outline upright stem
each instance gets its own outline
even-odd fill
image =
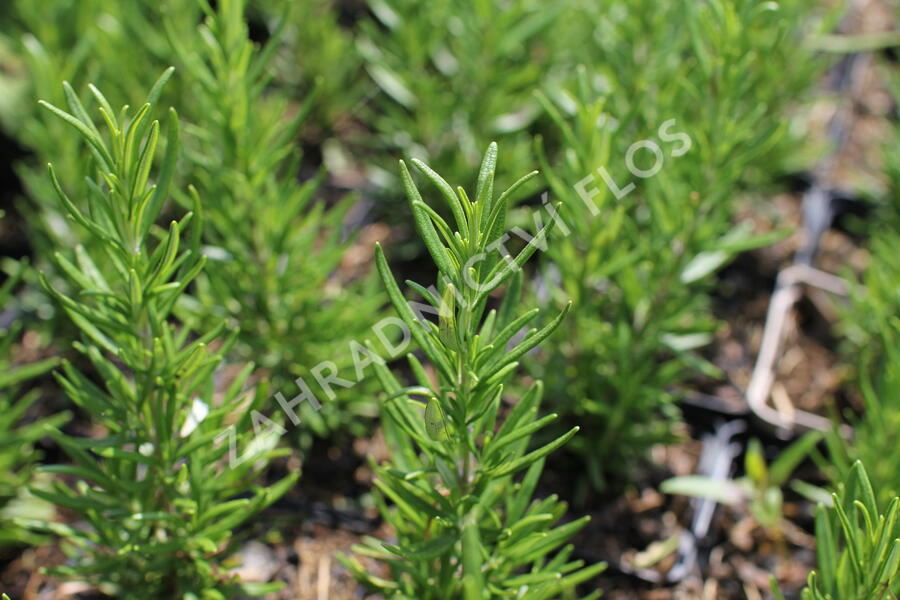
[[[463,339],[460,345],[457,378],[457,387],[463,415],[462,430],[467,429],[468,416],[467,411],[470,401],[470,393],[469,342],[468,335],[472,327],[471,318],[472,317],[470,292],[468,287],[464,287],[464,301],[461,307],[460,331],[464,332]],[[470,486],[471,457],[468,444],[466,443],[467,431],[460,431],[460,438],[462,442],[460,450],[460,459],[462,463],[462,475],[461,479],[463,495],[468,494]]]

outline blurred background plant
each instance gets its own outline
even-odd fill
[[[355,44],[376,92],[366,104],[363,119],[374,135],[362,139],[359,150],[372,152],[370,176],[391,198],[400,187],[392,166],[397,154],[425,160],[452,184],[468,186],[481,158],[481,150],[490,140],[497,140],[504,148],[505,159],[511,173],[526,171],[532,164],[529,133],[541,110],[530,93],[537,85],[551,86],[565,78],[565,56],[571,54],[570,20],[579,14],[569,10],[575,2],[547,3],[536,0],[512,0],[499,7],[491,0],[468,3],[446,0],[424,3],[413,0],[368,0],[371,18],[359,22]],[[506,187],[513,182],[500,180]]]
[[[340,264],[354,237],[345,230],[344,221],[356,198],[348,195],[333,205],[315,196],[324,173],[300,183],[299,174],[302,155],[297,149],[297,135],[314,101],[312,96],[300,103],[270,88],[271,60],[296,9],[292,3],[280,3],[284,12],[265,44],[257,47],[249,38],[245,0],[224,0],[213,7],[203,2],[205,21],[199,28],[180,11],[171,11],[179,17],[165,20],[173,60],[183,68],[185,118],[189,121],[184,176],[195,184],[204,202],[204,252],[211,265],[197,281],[197,308],[210,324],[226,317],[240,330],[237,355],[266,369],[274,390],[293,390],[296,376],[311,380],[310,370],[323,360],[334,361],[339,370],[353,368],[349,341],[360,340],[375,321],[384,299],[372,278],[367,282]],[[357,436],[365,433],[361,417],[373,418],[378,411],[364,385],[338,391],[316,411],[307,402],[300,411],[305,426],[297,430],[309,444],[309,433]],[[181,202],[188,207],[191,199],[183,193]]]
[[[304,143],[320,149],[330,172],[336,176],[346,175],[342,170],[356,168],[341,142],[356,135],[360,126],[357,114],[371,96],[372,86],[366,79],[362,60],[354,45],[354,36],[349,27],[363,16],[363,5],[332,0],[307,0],[294,3],[293,9],[286,14],[279,7],[279,2],[252,2],[249,8],[259,10],[270,23],[286,18],[281,35],[282,40],[272,58],[272,65],[276,75],[274,83],[286,97],[307,99],[310,104],[308,117],[301,126],[300,136]]]
[[[689,381],[700,376],[719,377],[717,369],[697,352],[711,340],[716,327],[710,298],[716,288],[716,273],[743,251],[773,243],[788,232],[776,230],[756,235],[750,222],[735,223],[748,180],[769,182],[786,168],[777,150],[797,146],[784,140],[792,101],[802,96],[819,72],[811,54],[798,61],[796,55],[813,15],[795,2],[774,6],[741,0],[711,0],[707,2],[640,3],[600,3],[606,17],[586,20],[596,25],[590,47],[594,57],[568,87],[546,90],[539,97],[560,132],[560,144],[537,144],[553,201],[562,199],[561,215],[572,231],[542,255],[539,297],[554,302],[572,298],[573,316],[563,327],[567,331],[545,346],[534,372],[547,382],[549,406],[563,415],[563,423],[580,422],[596,433],[574,441],[571,447],[587,464],[591,484],[598,489],[620,484],[653,444],[671,442],[679,434],[681,418],[676,405]]]
[[[61,181],[74,198],[85,198],[86,185],[83,176],[92,160],[83,139],[70,135],[65,123],[48,115],[37,106],[36,99],[41,98],[56,104],[65,104],[65,90],[59,84],[68,80],[74,89],[83,90],[90,81],[106,90],[109,98],[116,105],[143,94],[147,72],[156,73],[161,71],[136,41],[147,37],[136,35],[139,30],[150,29],[146,7],[138,3],[120,4],[97,0],[78,2],[55,0],[38,5],[32,2],[13,0],[5,12],[10,24],[4,31],[6,43],[9,48],[7,89],[15,90],[0,116],[4,127],[30,154],[15,167],[28,200],[18,203],[35,258],[35,266],[43,270],[52,269],[52,253],[60,247],[71,247],[88,239],[77,227],[73,227],[58,206],[45,202],[54,192],[46,176],[46,164],[53,158]]]
[[[67,419],[67,415],[25,421],[25,416],[42,394],[39,389],[23,390],[23,386],[29,381],[49,371],[59,363],[55,357],[34,360],[26,364],[15,364],[13,347],[22,341],[24,319],[18,315],[19,309],[14,293],[27,265],[10,260],[4,263],[5,279],[0,286],[0,546],[11,544],[36,544],[41,542],[41,538],[15,525],[13,518],[47,518],[52,516],[52,508],[41,502],[27,491],[30,484],[37,483],[33,478],[33,467],[42,455],[33,447],[49,427],[58,426]]]
[[[896,442],[900,432],[900,299],[900,175],[900,126],[896,126],[884,146],[883,159],[887,179],[884,194],[874,198],[863,230],[868,236],[868,263],[861,280],[851,286],[851,301],[842,312],[841,327],[846,338],[844,351],[849,363],[855,367],[854,379],[862,398],[862,415],[849,417],[854,427],[853,440],[846,440],[835,431],[829,438],[831,474],[837,482],[846,478],[855,460],[861,460],[866,467],[882,502],[900,494],[900,473],[896,467],[900,458]],[[894,98],[900,100],[900,75],[895,69],[888,81],[892,82]]]
[[[660,490],[665,493],[686,495],[697,498],[708,498],[725,505],[745,504],[758,525],[764,529],[768,537],[783,546],[785,517],[783,507],[784,489],[788,485],[795,470],[813,451],[823,436],[818,432],[809,432],[784,448],[772,462],[767,464],[762,445],[758,439],[753,438],[747,446],[744,458],[744,475],[736,479],[717,479],[700,475],[690,475],[671,478],[661,483]]]
[[[803,145],[802,139],[808,132],[802,119],[793,119],[832,59],[812,52],[811,42],[818,34],[830,31],[844,10],[798,0],[762,2],[755,0],[680,0],[662,5],[646,0],[625,3],[609,0],[587,4],[586,10],[594,11],[582,21],[590,30],[585,36],[589,41],[583,60],[602,95],[608,98],[608,112],[614,120],[617,133],[629,136],[628,144],[653,132],[664,122],[672,118],[691,135],[695,147],[692,159],[674,168],[694,178],[689,183],[700,192],[699,182],[709,185],[712,178],[724,184],[768,183],[785,169],[794,172],[808,168],[818,149]],[[734,202],[703,197],[706,210],[732,211]]]

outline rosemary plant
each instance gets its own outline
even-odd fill
[[[584,457],[592,485],[601,489],[614,480],[621,482],[628,467],[640,461],[651,445],[674,440],[680,416],[675,404],[681,386],[696,374],[718,375],[715,368],[694,352],[709,342],[715,328],[709,296],[715,272],[742,251],[775,241],[782,232],[756,237],[744,226],[732,227],[730,216],[706,203],[726,202],[730,187],[717,180],[701,187],[666,171],[678,160],[690,161],[691,137],[674,122],[663,123],[652,139],[666,162],[652,184],[633,177],[623,164],[614,163],[617,147],[609,127],[596,127],[605,107],[603,99],[590,100],[584,72],[575,118],[567,121],[548,99],[545,104],[572,147],[556,167],[541,153],[552,192],[564,201],[560,214],[571,233],[549,248],[542,266],[550,298],[570,297],[577,308],[565,327],[567,334],[548,344],[546,361],[536,361],[536,372],[547,379],[553,406],[571,419],[589,426],[599,434],[581,439],[572,447]]]
[[[45,471],[67,477],[73,485],[56,480],[51,491],[34,489],[32,493],[74,513],[84,526],[75,527],[54,523],[26,522],[32,527],[63,536],[72,561],[54,570],[60,576],[99,583],[119,598],[221,599],[236,594],[242,585],[219,564],[233,549],[232,531],[285,492],[297,478],[292,474],[269,488],[254,486],[256,475],[278,451],[273,450],[274,436],[259,436],[249,460],[229,460],[230,443],[215,443],[227,435],[246,443],[254,435],[255,415],[267,396],[264,386],[246,395],[242,388],[253,367],[249,364],[227,383],[215,371],[234,340],[222,324],[199,333],[173,317],[173,311],[205,264],[200,254],[200,198],[193,192],[194,210],[162,229],[155,224],[166,201],[179,152],[177,115],[170,108],[165,125],[165,151],[158,172],[153,166],[163,127],[150,117],[163,86],[173,71],[169,68],[151,90],[146,103],[135,110],[125,107],[116,114],[100,91],[91,87],[108,133],[103,136],[74,92],[67,94],[69,113],[44,102],[45,107],[72,127],[86,142],[94,161],[94,176],[87,172],[90,197],[74,202],[63,190],[52,166],[49,174],[66,214],[93,239],[92,252],[81,246],[56,256],[60,271],[67,275],[72,296],[57,291],[43,275],[42,283],[82,333],[76,348],[89,359],[98,379],[66,362],[57,380],[69,397],[90,419],[103,438],[75,438],[56,431],[54,436],[74,463],[45,467]],[[271,590],[246,585],[243,591],[265,593]]]
[[[862,396],[864,412],[861,416],[851,418],[854,425],[854,440],[848,441],[835,431],[829,438],[830,458],[836,477],[845,478],[855,459],[870,465],[869,470],[882,501],[900,494],[900,479],[896,467],[898,455],[894,441],[900,431],[900,407],[896,404],[900,395],[900,295],[896,286],[900,273],[897,263],[900,241],[897,230],[888,228],[878,232],[870,245],[872,259],[861,285],[854,289],[854,302],[844,318],[845,328],[856,337],[850,345],[854,350],[855,362],[857,369],[856,380]]]
[[[785,132],[772,110],[789,115],[781,94],[783,84],[801,89],[810,80],[807,70],[768,71],[759,62],[789,63],[802,12],[792,2],[785,21],[756,2],[740,0],[712,0],[708,2],[675,2],[659,8],[652,2],[619,3],[609,16],[590,21],[597,29],[591,43],[605,62],[580,69],[571,87],[538,95],[561,134],[562,148],[549,144],[541,154],[552,192],[563,203],[561,216],[572,233],[549,249],[541,266],[548,299],[572,298],[575,308],[564,326],[566,334],[549,341],[546,360],[536,361],[536,373],[547,381],[549,402],[567,419],[589,426],[597,435],[579,437],[571,447],[584,457],[593,487],[600,488],[628,479],[626,470],[644,456],[651,445],[670,441],[679,433],[681,418],[676,404],[689,380],[702,376],[719,377],[718,370],[697,351],[710,342],[716,327],[710,299],[716,291],[715,274],[743,251],[776,241],[785,231],[754,236],[749,223],[733,224],[739,205],[736,195],[751,175],[780,165],[771,153]],[[652,81],[652,94],[641,93]]]
[[[345,237],[343,222],[354,199],[347,196],[332,206],[316,193],[324,172],[299,183],[301,156],[297,151],[297,133],[315,99],[311,93],[299,106],[282,85],[272,82],[273,60],[298,19],[294,2],[268,2],[265,10],[273,13],[271,34],[262,48],[250,41],[246,0],[229,0],[215,5],[191,0],[142,1],[121,5],[95,0],[82,3],[49,2],[45,9],[65,26],[50,29],[31,3],[16,1],[14,14],[25,30],[21,52],[30,90],[59,105],[66,100],[57,83],[61,78],[84,84],[88,77],[102,81],[111,98],[134,98],[135,80],[168,64],[179,64],[180,72],[162,92],[170,103],[183,108],[186,122],[185,158],[174,181],[193,181],[203,198],[218,198],[206,206],[202,251],[215,266],[199,275],[193,313],[205,317],[201,329],[226,319],[241,332],[233,351],[240,359],[256,361],[275,388],[289,394],[296,377],[310,378],[308,370],[324,358],[333,358],[341,369],[351,362],[346,343],[363,332],[383,302],[373,277],[365,280],[350,268],[344,276],[338,266],[352,239]],[[22,110],[9,118],[17,138],[44,164],[53,157],[61,184],[76,204],[89,193],[81,176],[91,159],[83,140],[65,135],[62,122]],[[31,239],[35,240],[39,267],[54,274],[54,264],[46,259],[59,247],[81,244],[90,249],[91,239],[40,199],[54,193],[41,168],[29,162],[19,168],[28,194],[35,202],[26,206]],[[336,389],[338,402],[327,402],[319,412],[303,407],[301,437],[337,431],[362,434],[363,416],[372,417],[377,412],[360,387],[350,391]],[[192,200],[182,192],[174,196],[188,211]],[[70,55],[62,49],[68,44],[78,49]],[[93,26],[101,19],[108,27]],[[335,322],[343,323],[337,336]]]
[[[11,0],[3,6],[10,20],[10,32],[16,52],[8,64],[11,78],[21,92],[4,105],[3,124],[6,132],[28,151],[14,167],[23,186],[24,196],[17,205],[33,254],[34,267],[45,272],[59,288],[69,292],[65,278],[57,271],[52,255],[59,249],[80,244],[93,252],[94,239],[68,218],[60,205],[45,201],[56,194],[46,174],[46,164],[52,161],[61,185],[77,204],[90,193],[83,174],[91,171],[92,158],[84,139],[70,134],[66,123],[51,116],[34,102],[34,98],[42,98],[57,105],[65,105],[67,92],[59,81],[69,81],[72,89],[84,89],[89,81],[99,86],[115,106],[146,93],[147,73],[157,73],[172,62],[160,63],[147,49],[158,36],[151,22],[156,21],[148,9],[149,2],[111,3],[106,0],[86,0],[73,3],[66,0],[50,0],[38,4],[25,0]],[[44,328],[49,329],[58,348],[66,348],[78,334],[46,294],[33,293],[28,295],[28,311],[41,313]],[[78,206],[85,212],[88,206]]]
[[[517,315],[522,283],[521,265],[547,240],[548,228],[541,229],[515,257],[498,252],[498,239],[502,244],[510,195],[537,173],[528,174],[496,198],[493,191],[497,146],[493,143],[485,153],[472,200],[461,187],[454,191],[445,180],[419,160],[413,163],[439,191],[454,217],[454,229],[421,197],[404,162],[400,163],[401,176],[418,231],[438,269],[438,285],[429,287],[407,282],[428,304],[408,303],[397,286],[380,246],[376,247],[377,267],[394,307],[436,372],[433,379],[416,356],[407,357],[417,383],[405,388],[382,362],[375,365],[387,395],[383,405],[383,422],[392,457],[389,463],[375,467],[381,512],[394,529],[397,543],[385,543],[370,537],[355,552],[384,561],[393,575],[389,581],[368,573],[357,559],[342,557],[355,576],[387,596],[420,600],[464,598],[468,600],[514,596],[525,599],[572,597],[576,585],[598,574],[605,565],[583,566],[583,561],[571,559],[572,548],[563,544],[587,522],[587,517],[557,526],[566,509],[555,497],[531,501],[547,455],[572,439],[577,427],[539,448],[528,451],[530,437],[556,418],[555,414],[537,418],[542,386],[538,381],[507,411],[503,389],[518,366],[519,359],[549,336],[564,318],[568,307],[541,330],[531,329],[518,342],[510,342],[539,313],[535,309]],[[490,293],[509,280],[509,285],[498,308],[488,310]],[[425,311],[438,315],[437,325],[421,316]],[[518,481],[513,477],[524,471],[524,477]]]
[[[191,162],[189,172],[202,197],[216,199],[204,207],[204,251],[212,265],[198,280],[197,300],[213,322],[226,317],[239,328],[238,355],[267,369],[275,390],[292,390],[297,376],[312,382],[309,370],[324,359],[335,360],[338,370],[352,365],[348,342],[361,337],[384,301],[373,278],[367,283],[337,272],[349,241],[342,239],[342,223],[354,199],[348,196],[331,208],[314,196],[321,176],[299,183],[300,154],[296,149],[296,135],[311,105],[311,96],[299,107],[291,107],[291,100],[276,90],[268,90],[270,62],[289,20],[289,13],[281,15],[276,29],[261,49],[250,40],[245,16],[246,0],[223,0],[213,8],[203,2],[206,19],[199,29],[179,18],[166,20],[171,52],[183,66],[190,101],[183,102],[192,125],[187,154]],[[361,433],[359,416],[375,417],[377,410],[359,388],[335,391],[335,402],[324,402],[319,412],[301,406],[304,431]]]
[[[835,432],[828,438],[833,472],[839,480],[846,477],[855,460],[861,460],[865,465],[882,502],[900,494],[900,474],[896,468],[900,454],[894,442],[900,434],[900,346],[900,265],[897,260],[900,244],[900,127],[896,127],[893,136],[885,146],[884,160],[888,177],[888,186],[882,202],[874,207],[868,226],[870,259],[861,282],[851,286],[851,301],[843,311],[841,325],[847,340],[845,351],[851,365],[856,367],[855,381],[861,393],[863,404],[863,415],[851,417],[854,427],[854,438],[850,442]],[[895,98],[900,99],[900,75],[894,74]]]
[[[893,497],[885,511],[881,510],[863,464],[857,461],[852,467],[837,494],[832,494],[832,507],[819,506],[816,513],[817,570],[811,573],[801,596],[803,600],[867,600],[896,598],[900,591],[900,497]],[[784,600],[783,596],[775,589],[777,599]]]
[[[421,3],[414,0],[368,0],[373,17],[358,23],[357,48],[377,92],[368,102],[363,117],[377,134],[375,141],[363,141],[365,148],[376,151],[372,168],[374,179],[392,191],[399,187],[389,159],[399,153],[426,160],[453,181],[462,181],[476,170],[482,149],[493,138],[503,142],[508,164],[526,170],[529,159],[529,129],[541,111],[529,93],[537,86],[560,78],[561,70],[557,57],[566,38],[554,25],[574,2],[545,3],[538,0],[512,0],[500,6],[493,0],[479,0],[471,4],[448,1]]]
[[[302,10],[292,10],[286,16],[279,10],[278,3],[259,3],[258,7],[268,19],[284,19],[283,44],[274,55],[272,63],[276,73],[275,83],[295,98],[308,98],[311,103],[309,116],[301,132],[304,143],[323,143],[323,138],[327,138],[331,149],[341,137],[350,135],[357,112],[367,100],[371,87],[365,77],[362,60],[355,48],[352,32],[344,22],[340,4],[331,0],[305,0]]]
[[[592,78],[608,91],[607,110],[620,124],[618,131],[629,136],[629,143],[657,129],[666,119],[676,119],[682,129],[691,133],[695,146],[691,161],[679,168],[693,172],[696,178],[722,177],[724,181],[754,182],[763,186],[786,168],[807,169],[814,154],[800,143],[807,127],[795,117],[798,104],[809,100],[809,92],[828,64],[826,58],[815,54],[809,46],[812,36],[830,30],[842,8],[795,0],[762,3],[757,0],[679,0],[662,5],[651,0],[585,2],[582,23],[589,29],[581,61],[590,68]],[[723,202],[722,211],[730,212],[733,202]]]

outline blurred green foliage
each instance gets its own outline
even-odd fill
[[[27,266],[10,260],[4,266],[8,271],[0,288],[0,546],[15,543],[40,543],[39,538],[14,524],[14,518],[47,516],[47,506],[28,493],[27,488],[33,481],[33,466],[40,457],[33,444],[46,433],[46,429],[66,421],[66,414],[49,418],[25,421],[26,414],[39,398],[40,391],[34,389],[23,393],[21,389],[24,383],[48,371],[58,364],[58,358],[48,358],[25,364],[15,364],[14,346],[21,338],[24,320],[16,313],[20,310],[13,294]]]
[[[343,224],[356,198],[347,195],[335,204],[316,196],[324,173],[301,183],[298,178],[303,154],[297,150],[297,134],[315,100],[312,96],[300,102],[271,88],[271,59],[280,46],[285,29],[294,21],[291,3],[283,3],[284,12],[264,46],[256,46],[249,37],[244,0],[220,0],[199,28],[180,13],[164,22],[173,61],[180,67],[185,94],[179,100],[189,123],[184,174],[204,199],[204,252],[211,265],[198,280],[196,291],[197,308],[214,322],[226,317],[239,328],[238,356],[266,368],[274,390],[294,389],[293,378],[304,377],[322,360],[334,361],[339,369],[352,368],[348,342],[362,338],[384,301],[377,286],[341,269],[341,260],[355,237],[345,235]],[[303,406],[304,432],[364,434],[360,417],[373,417],[378,413],[363,385],[338,392],[335,400],[324,403],[320,412]]]
[[[636,464],[653,444],[673,441],[681,418],[675,404],[688,382],[702,375],[716,377],[718,372],[698,351],[710,341],[717,325],[712,314],[711,297],[717,286],[716,273],[741,252],[774,242],[786,232],[753,233],[750,223],[735,224],[741,191],[750,178],[772,180],[783,168],[775,149],[782,149],[792,104],[814,80],[816,62],[803,49],[804,33],[813,16],[798,3],[760,3],[742,0],[711,0],[707,2],[651,2],[601,3],[593,23],[593,57],[566,88],[545,90],[540,98],[561,133],[559,143],[538,145],[553,201],[562,200],[561,217],[572,231],[552,243],[543,257],[540,295],[555,302],[570,297],[574,303],[572,318],[563,326],[566,332],[546,346],[534,369],[547,382],[549,406],[593,433],[572,443],[587,465],[591,484],[598,489],[627,478],[627,468]]]
[[[502,143],[510,172],[526,171],[532,164],[529,132],[541,110],[530,93],[538,86],[561,81],[564,76],[564,56],[569,54],[571,39],[565,35],[567,25],[581,13],[571,11],[577,2],[546,3],[540,0],[512,0],[499,4],[493,0],[466,2],[447,0],[423,3],[412,0],[368,0],[372,18],[360,22],[355,42],[371,81],[363,118],[370,131],[361,144],[373,153],[373,178],[390,191],[399,187],[389,159],[398,154],[427,161],[455,185],[470,185],[484,146],[493,139]]]
[[[45,3],[14,1],[7,8],[11,25],[4,33],[13,52],[10,59],[11,84],[18,84],[17,102],[10,103],[1,117],[6,128],[34,157],[15,166],[30,201],[20,203],[38,268],[52,268],[51,254],[59,247],[70,247],[81,240],[82,233],[72,226],[58,206],[45,201],[55,195],[46,175],[46,164],[53,157],[60,178],[75,198],[83,198],[86,187],[83,176],[89,167],[91,158],[82,139],[70,135],[65,123],[51,117],[39,109],[36,102],[39,98],[57,104],[66,103],[60,83],[68,80],[76,89],[83,90],[89,81],[104,88],[114,104],[124,103],[127,98],[141,97],[147,83],[147,74],[161,71],[134,40],[140,38],[138,31],[151,30],[148,13],[140,4],[109,3],[104,0],[73,2],[66,0],[51,0]]]
[[[310,102],[309,116],[303,123],[300,134],[305,143],[322,144],[330,140],[351,138],[358,125],[357,114],[362,105],[368,101],[372,85],[367,85],[362,59],[355,48],[353,34],[345,21],[362,17],[361,5],[351,14],[345,15],[353,5],[335,0],[307,0],[292,3],[292,9],[285,15],[276,2],[263,0],[249,5],[262,13],[268,22],[277,23],[284,18],[281,41],[271,61],[276,75],[272,83],[289,98],[303,98]]]
[[[854,428],[854,439],[847,441],[836,432],[830,438],[830,457],[838,479],[845,477],[856,459],[863,461],[883,502],[900,494],[900,473],[897,468],[900,455],[896,442],[900,429],[900,260],[900,138],[900,126],[896,126],[884,146],[883,160],[887,177],[885,193],[872,204],[867,224],[869,261],[861,281],[851,286],[851,301],[843,312],[841,326],[847,340],[844,351],[850,362],[856,368],[855,379],[862,396],[862,415],[850,418]],[[891,81],[895,99],[900,99],[900,74],[894,72]]]

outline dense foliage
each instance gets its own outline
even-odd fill
[[[64,415],[48,419],[37,420],[26,424],[20,422],[41,395],[37,389],[22,393],[21,387],[24,383],[53,368],[59,362],[54,358],[48,358],[22,365],[13,364],[13,347],[20,339],[22,332],[17,320],[11,325],[2,322],[21,309],[12,302],[13,294],[27,266],[11,260],[7,266],[13,271],[8,273],[6,281],[0,286],[0,546],[20,542],[36,542],[35,538],[14,524],[12,519],[44,512],[41,506],[35,506],[34,497],[28,497],[27,487],[31,481],[33,464],[40,457],[32,445],[42,436],[45,428],[64,421]]]
[[[186,173],[202,198],[216,198],[204,204],[204,253],[211,262],[199,281],[196,297],[200,310],[209,314],[211,324],[226,317],[239,329],[240,356],[267,369],[274,389],[293,389],[296,376],[311,379],[308,371],[324,358],[339,358],[338,369],[352,368],[346,346],[369,328],[383,299],[372,286],[346,279],[337,269],[348,246],[342,225],[354,198],[348,197],[332,208],[314,198],[321,176],[302,182],[297,181],[301,155],[295,149],[298,128],[304,123],[312,96],[289,115],[290,98],[267,90],[271,58],[281,40],[282,29],[275,30],[264,47],[256,47],[249,38],[243,0],[222,1],[199,28],[181,19],[166,20],[167,39],[184,72],[185,92],[179,103],[185,106],[192,125],[186,152],[190,162]],[[354,416],[374,416],[377,411],[357,389],[340,396],[341,403],[328,402],[320,412],[304,409],[301,416],[313,430],[323,435],[349,426],[353,434],[364,433]],[[188,197],[181,202],[190,208]]]
[[[717,376],[716,368],[696,352],[710,341],[715,328],[710,299],[716,288],[716,273],[742,252],[777,241],[779,232],[755,236],[744,222],[735,226],[736,192],[750,179],[766,183],[783,169],[777,150],[785,146],[785,118],[790,106],[785,99],[801,97],[815,70],[811,61],[797,61],[793,55],[810,17],[797,2],[774,6],[738,0],[719,0],[708,3],[668,3],[660,10],[654,2],[632,2],[609,9],[610,19],[597,18],[591,43],[603,60],[582,66],[574,83],[562,93],[549,87],[541,101],[560,132],[561,151],[543,158],[553,199],[562,201],[561,217],[570,233],[545,253],[542,272],[547,298],[572,298],[573,315],[536,367],[547,383],[552,408],[597,432],[573,444],[587,463],[593,486],[601,488],[645,455],[651,444],[672,441],[681,419],[675,404],[688,382],[701,374]],[[676,20],[683,25],[674,31],[668,24]],[[652,90],[654,102],[642,100]],[[785,78],[793,88],[785,95]]]
[[[752,305],[733,284],[738,277],[765,303],[798,240],[784,224],[810,217],[798,194],[779,205],[771,198],[808,175],[824,187],[826,171],[849,168],[829,152],[872,142],[841,135],[833,119],[826,149],[810,131],[825,130],[826,112],[843,116],[864,107],[896,121],[895,49],[886,66],[887,91],[853,80],[867,62],[842,59],[832,71],[838,97],[822,94],[825,70],[844,47],[875,51],[897,45],[896,33],[844,38],[856,9],[805,0],[8,0],[0,12],[0,151],[11,153],[7,179],[0,177],[0,587],[19,579],[5,564],[40,568],[42,581],[124,599],[222,600],[261,596],[283,599],[296,593],[284,571],[310,568],[298,545],[288,549],[287,536],[320,533],[323,513],[333,522],[366,523],[351,552],[318,558],[321,582],[334,576],[386,599],[596,598],[625,579],[662,582],[668,575],[635,564],[695,564],[706,577],[711,565],[697,558],[712,543],[711,526],[732,544],[749,530],[764,568],[781,575],[793,546],[809,547],[814,522],[818,564],[802,600],[888,598],[900,594],[900,131],[895,122],[848,245],[865,247],[865,268],[831,269],[848,281],[849,299],[827,303],[809,286],[782,334],[835,357],[835,396],[815,399],[832,431],[774,431],[753,420],[743,397],[766,307]],[[284,568],[248,579],[241,561],[259,551]],[[619,557],[621,531],[669,538]],[[746,336],[722,326],[731,303],[748,313],[727,327],[747,327]],[[728,440],[718,439],[724,418],[749,430]],[[786,392],[771,401],[782,415],[795,409]],[[804,348],[787,348],[783,362],[797,361]]]

